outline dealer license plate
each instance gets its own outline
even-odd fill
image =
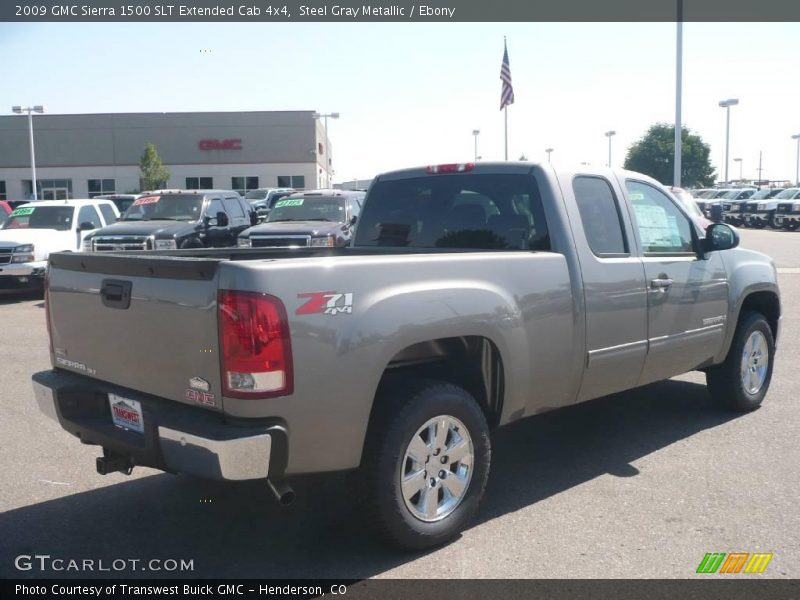
[[[113,422],[118,427],[140,433],[144,433],[144,428],[141,402],[113,394],[108,394],[109,403]]]

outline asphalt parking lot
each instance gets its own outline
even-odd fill
[[[38,411],[31,397],[30,374],[49,367],[42,299],[7,296],[0,298],[0,439],[0,577],[88,576],[93,573],[18,571],[13,564],[17,555],[42,554],[68,559],[193,559],[195,577],[299,577],[608,578],[693,578],[698,565],[706,552],[771,552],[775,555],[762,577],[800,577],[800,430],[796,392],[800,383],[800,232],[743,230],[741,245],[771,254],[779,266],[784,318],[772,386],[762,408],[746,416],[719,412],[710,406],[702,374],[696,373],[530,419],[497,432],[493,438],[493,466],[488,491],[476,522],[455,542],[429,553],[407,554],[385,548],[365,534],[347,478],[340,476],[311,477],[294,482],[299,499],[289,508],[279,508],[263,484],[223,485],[139,468],[129,477],[119,474],[102,477],[93,469],[98,448],[83,446]],[[188,573],[134,572],[132,576],[184,576]]]

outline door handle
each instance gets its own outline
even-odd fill
[[[673,283],[673,279],[666,277],[661,277],[653,279],[650,283],[650,287],[653,289],[665,291],[666,289],[670,288]]]

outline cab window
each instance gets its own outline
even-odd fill
[[[225,208],[225,212],[232,218],[244,218],[244,213],[240,204],[237,198],[231,197],[227,197],[223,199],[223,204]]]
[[[103,225],[98,213],[94,207],[89,205],[85,205],[80,208],[78,216],[78,225],[88,222],[93,224],[95,228],[101,228]]]
[[[109,204],[104,203],[99,205],[100,210],[107,225],[116,222],[117,217],[112,208]]]
[[[628,247],[617,200],[608,181],[604,178],[592,176],[577,176],[573,182],[573,189],[589,247],[596,256],[603,257],[628,254]]]
[[[223,204],[220,199],[215,197],[210,199],[206,215],[212,218],[216,218],[218,212],[226,212]]]
[[[634,219],[645,255],[674,254],[694,254],[694,248],[690,220],[678,208],[666,194],[651,185],[632,180],[626,180],[626,186],[633,211]]]

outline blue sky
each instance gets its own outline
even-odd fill
[[[522,152],[532,160],[546,160],[545,147],[554,147],[553,163],[607,162],[606,130],[614,129],[612,164],[621,165],[625,151],[653,122],[674,120],[675,25],[671,23],[582,24],[514,23],[338,23],[224,24],[220,23],[114,24],[0,24],[0,111],[9,113],[11,104],[44,104],[50,113],[237,110],[312,110],[341,112],[341,120],[329,122],[336,181],[369,177],[381,171],[413,165],[472,160],[474,128],[480,129],[479,154],[488,161],[503,158],[503,121],[499,106],[503,36],[507,35],[516,102],[509,110],[509,155],[516,160]],[[764,150],[764,177],[794,179],[796,146],[789,136],[800,131],[800,24],[690,23],[684,26],[684,123],[712,145],[712,160],[719,173],[723,169],[724,112],[716,102],[734,96],[741,101],[731,112],[731,157],[742,157],[744,176],[755,177],[759,150]],[[738,163],[730,162],[731,177],[738,176]]]

